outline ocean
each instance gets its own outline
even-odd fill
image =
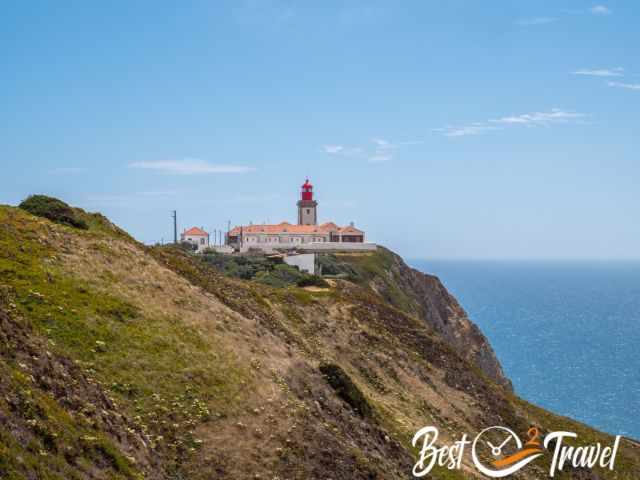
[[[591,262],[473,261],[416,260],[408,262],[415,268],[439,277],[489,339],[516,391],[520,396],[551,411],[580,420],[602,431],[640,439],[640,308],[640,262]]]

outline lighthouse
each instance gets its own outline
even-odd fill
[[[298,209],[298,225],[317,225],[317,203],[313,198],[313,187],[307,178],[305,182],[302,186],[300,198],[297,203]]]
[[[305,249],[308,253],[321,250],[325,252],[342,251],[372,251],[377,248],[375,244],[365,242],[365,232],[355,227],[353,223],[347,226],[341,226],[329,221],[318,225],[317,210],[317,201],[314,200],[313,186],[307,178],[300,188],[300,193],[297,201],[298,213],[297,224],[292,224],[284,220],[278,224],[256,224],[237,226],[228,232],[228,244],[238,251],[261,250],[265,252],[280,252],[294,250],[300,255]]]

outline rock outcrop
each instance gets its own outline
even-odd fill
[[[371,281],[373,288],[384,294],[386,286],[391,284],[404,293],[409,297],[408,311],[418,316],[441,335],[464,358],[475,364],[490,378],[500,384],[511,388],[511,383],[505,375],[492,347],[477,325],[471,321],[456,299],[450,294],[436,276],[425,274],[408,266],[398,255],[386,250],[386,255],[391,257],[391,263],[387,268],[387,279],[379,276]]]

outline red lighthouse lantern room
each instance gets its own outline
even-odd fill
[[[310,183],[308,179],[306,179],[305,183],[302,185],[301,190],[301,200],[306,201],[312,201],[313,199],[313,187],[311,183]]]

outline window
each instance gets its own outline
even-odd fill
[[[200,239],[200,244],[203,245],[205,244],[205,239],[203,238]]]
[[[307,209],[306,212],[308,214],[310,214],[310,209]]]

